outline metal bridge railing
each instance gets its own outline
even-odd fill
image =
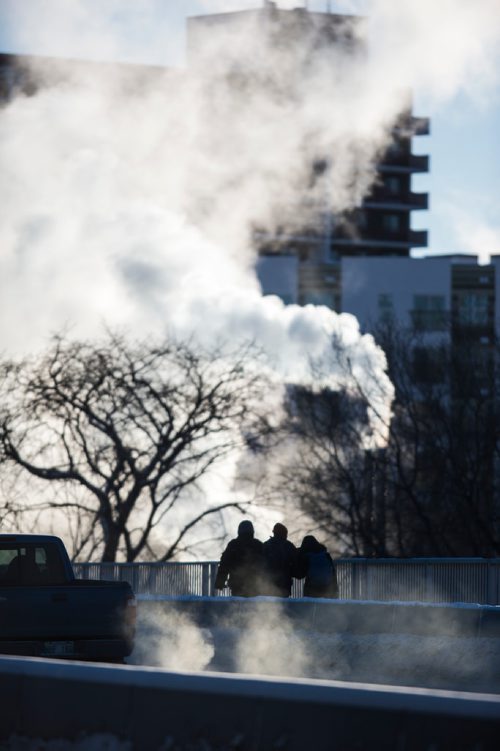
[[[338,560],[337,571],[341,596],[349,599],[417,601],[424,602],[456,602],[489,604],[496,605],[500,604],[500,559],[450,558],[420,558],[416,559],[368,559]]]
[[[136,594],[179,596],[186,595],[192,595],[205,596],[213,594],[213,589],[218,563],[214,562],[198,562],[180,563],[176,562],[160,563],[86,563],[74,562],[73,567],[76,577],[84,579],[96,579],[129,582]]]
[[[439,602],[458,602],[500,605],[500,559],[458,558],[372,559],[351,559],[338,559],[336,563],[340,597],[344,599],[365,600]],[[208,596],[214,593],[213,586],[218,565],[216,561],[179,563],[74,563],[73,567],[77,578],[128,581],[137,595],[152,595],[181,596],[185,595]],[[294,580],[291,596],[298,597],[302,596],[302,581]],[[229,591],[225,589],[221,596],[229,596]]]

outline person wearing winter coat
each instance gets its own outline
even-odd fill
[[[333,561],[325,546],[318,542],[314,536],[308,534],[303,539],[297,555],[297,562],[294,576],[299,579],[304,579],[304,586],[303,595],[307,597],[338,598],[338,588],[336,572]]]
[[[251,521],[245,520],[238,525],[238,536],[230,541],[222,554],[219,564],[215,582],[215,589],[221,590],[229,586],[232,596],[251,597],[261,594],[260,589],[263,576],[264,561],[263,554],[263,543],[259,540],[254,538],[254,528]]]
[[[291,593],[292,583],[292,579],[296,564],[297,550],[294,544],[287,539],[288,535],[288,530],[282,523],[276,523],[273,528],[273,535],[263,545],[265,565],[265,580],[263,594],[281,597],[289,597]]]

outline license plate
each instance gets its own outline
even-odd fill
[[[54,657],[61,656],[69,656],[74,654],[75,650],[75,646],[73,641],[51,641],[49,642],[44,642],[43,647],[41,652],[41,656],[50,656]]]

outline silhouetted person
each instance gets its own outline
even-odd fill
[[[34,585],[40,582],[40,570],[34,559],[31,559],[25,556],[17,555],[10,562],[6,571],[4,583],[16,585]]]
[[[338,589],[336,571],[333,561],[325,546],[318,542],[314,536],[309,535],[304,537],[297,555],[297,564],[295,572],[296,578],[305,579],[303,593],[305,597],[313,597],[334,598],[338,597]]]
[[[287,539],[288,531],[286,527],[281,523],[277,523],[273,528],[273,536],[268,539],[264,544],[265,574],[266,572],[263,594],[281,597],[289,597],[291,593],[292,579],[296,564],[297,550],[295,546]]]
[[[252,597],[261,593],[259,589],[263,574],[263,545],[261,541],[254,538],[254,528],[252,522],[245,520],[239,524],[237,537],[229,542],[221,557],[215,582],[215,589],[223,589],[228,585],[233,596]]]

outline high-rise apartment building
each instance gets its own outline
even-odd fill
[[[391,143],[376,165],[376,176],[370,191],[354,209],[334,214],[327,207],[327,196],[315,196],[317,205],[301,226],[275,233],[262,228],[254,234],[259,253],[258,273],[264,292],[279,294],[286,303],[320,303],[341,310],[341,258],[354,256],[385,257],[409,257],[412,248],[421,248],[427,246],[427,231],[414,231],[411,226],[412,212],[428,208],[428,194],[413,192],[411,175],[428,172],[429,156],[412,154],[412,137],[429,133],[429,119],[413,117],[410,104],[406,104],[394,124]],[[266,84],[275,74],[271,70],[266,80],[266,64],[276,66],[275,54],[290,79],[280,82],[280,97],[288,84],[290,96],[294,96],[295,81],[315,56],[323,56],[326,61],[341,68],[343,60],[367,55],[361,31],[366,20],[354,16],[313,12],[303,8],[288,10],[278,8],[276,3],[267,1],[262,8],[194,17],[188,20],[188,66],[206,65],[218,67],[225,66],[226,71],[236,71],[236,86],[244,78]],[[319,177],[335,165],[335,154],[317,154],[310,171]],[[233,56],[223,53],[218,59],[218,51],[233,49]]]
[[[304,184],[304,203],[309,205],[301,226],[293,206],[295,225],[291,230],[285,219],[282,229],[255,226],[254,243],[259,252],[258,271],[264,293],[278,293],[288,302],[325,304],[339,311],[342,307],[341,259],[348,257],[408,257],[412,248],[421,248],[427,245],[427,232],[411,229],[411,212],[428,208],[428,194],[413,192],[411,175],[427,172],[429,164],[428,156],[412,154],[412,137],[430,132],[428,119],[414,117],[409,103],[394,124],[392,142],[376,165],[376,178],[370,191],[353,210],[332,214],[327,197],[317,190],[312,194],[309,186]],[[273,97],[296,96],[297,80],[312,82],[316,57],[342,68],[342,61],[354,57],[362,58],[367,54],[362,32],[365,20],[356,16],[311,12],[304,8],[286,10],[267,0],[260,9],[197,16],[188,19],[188,70],[210,66],[214,76],[232,76],[235,88],[256,84],[274,86]],[[31,74],[24,64],[27,58],[0,54],[0,100],[19,87],[29,92],[33,87]],[[311,180],[328,185],[328,170],[335,169],[335,154],[319,153],[311,137]],[[160,71],[151,66],[119,66],[130,70],[130,75],[139,82]],[[271,65],[280,69],[279,78],[268,70]],[[99,68],[97,63],[79,63],[73,65]],[[302,70],[313,71],[301,79]],[[265,59],[271,50],[273,59]],[[307,97],[307,89],[300,94]]]

